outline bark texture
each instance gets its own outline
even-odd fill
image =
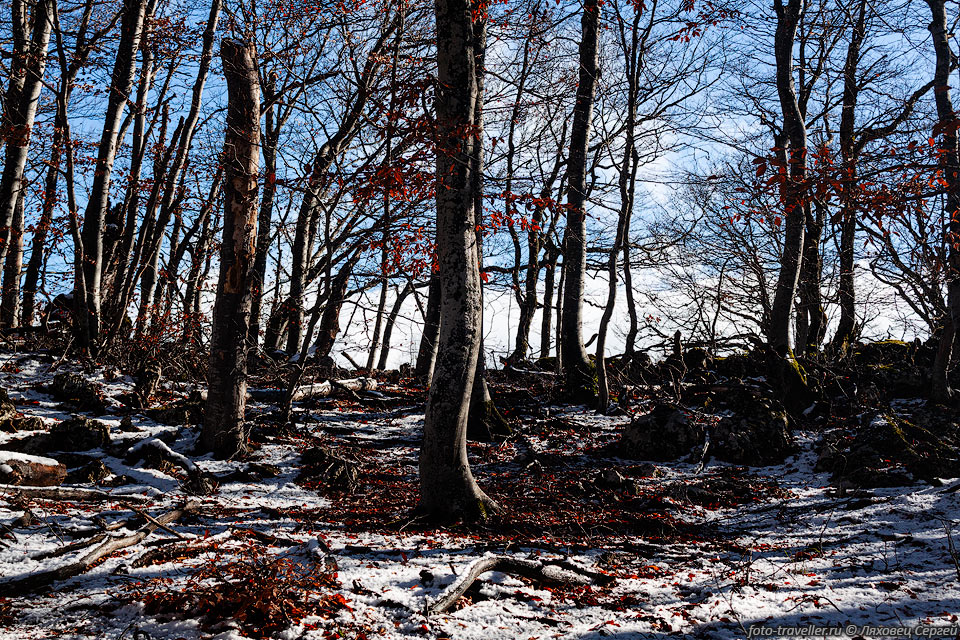
[[[476,166],[472,161],[480,132],[476,130],[477,75],[476,70],[476,41],[470,4],[464,0],[437,0],[435,7],[438,38],[437,51],[438,76],[435,106],[437,118],[437,249],[441,295],[441,315],[439,343],[434,374],[428,398],[420,457],[420,513],[430,519],[484,518],[496,504],[479,489],[469,466],[466,443],[468,417],[481,338],[481,295],[479,271],[473,172]]]
[[[954,340],[954,332],[960,324],[960,218],[960,151],[956,129],[952,124],[956,121],[950,86],[950,75],[956,63],[950,44],[945,6],[945,0],[926,0],[933,16],[929,26],[936,56],[934,81],[935,85],[934,92],[940,135],[939,145],[941,170],[946,181],[946,196],[944,202],[944,218],[947,230],[948,264],[947,286],[948,328],[941,333],[941,343],[932,374],[932,390],[934,398],[941,401],[948,401],[954,396],[948,381],[948,371]]]
[[[566,226],[564,236],[564,270],[562,320],[563,329],[561,345],[565,393],[572,402],[591,403],[596,396],[596,385],[593,366],[590,362],[583,343],[582,332],[582,310],[585,284],[586,254],[586,219],[585,212],[587,159],[597,81],[599,75],[598,46],[600,7],[597,0],[585,0],[581,22],[581,40],[579,50],[580,69],[568,160],[568,193]]]
[[[220,457],[232,457],[245,449],[244,413],[246,392],[247,345],[252,299],[254,245],[256,236],[260,131],[260,92],[253,45],[233,40],[224,40],[220,46],[228,92],[227,122],[223,158],[225,169],[223,238],[220,255],[220,273],[213,317],[208,378],[208,393],[202,436],[203,445]]]

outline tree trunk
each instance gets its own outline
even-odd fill
[[[254,266],[254,277],[250,332],[248,339],[253,361],[259,346],[263,291],[266,281],[266,271],[272,237],[271,226],[276,191],[277,147],[279,142],[280,126],[275,117],[276,106],[272,104],[276,88],[276,78],[271,76],[266,87],[266,98],[270,105],[265,114],[264,139],[263,149],[264,169],[266,177],[259,211],[257,245]]]
[[[791,320],[800,272],[805,231],[804,206],[806,171],[806,130],[797,99],[793,75],[793,50],[799,20],[803,10],[803,0],[789,0],[785,7],[782,0],[775,0],[777,23],[775,38],[776,84],[782,113],[784,138],[778,146],[782,148],[781,160],[789,165],[788,175],[780,188],[784,205],[785,234],[780,264],[780,270],[768,333],[769,344],[782,356],[792,358]]]
[[[221,44],[221,53],[228,92],[228,106],[223,157],[225,166],[223,237],[220,254],[219,280],[213,316],[208,377],[208,393],[202,436],[203,445],[220,457],[232,457],[245,450],[246,438],[244,415],[246,388],[247,346],[246,339],[249,330],[254,249],[257,217],[257,183],[260,137],[260,92],[253,44],[224,39]]]
[[[439,273],[433,271],[430,275],[426,312],[422,324],[423,329],[419,345],[417,361],[415,366],[414,375],[429,382],[432,378],[436,359],[440,328],[441,310],[441,290]]]
[[[316,342],[316,356],[319,360],[330,356],[337,336],[340,330],[340,314],[346,298],[350,276],[359,258],[358,254],[348,259],[340,269],[330,285],[327,299],[324,305],[323,314],[320,321],[320,327]]]
[[[805,211],[805,231],[802,266],[798,288],[799,295],[798,318],[804,318],[804,331],[797,334],[797,349],[802,353],[809,355],[818,352],[826,330],[827,320],[823,305],[821,286],[823,264],[820,249],[820,243],[825,220],[825,207],[817,203],[806,202],[804,207]]]
[[[412,283],[408,281],[404,288],[398,293],[390,313],[387,319],[383,333],[382,342],[377,368],[380,370],[386,370],[391,345],[392,333],[397,319],[402,308],[403,303],[409,293],[413,292],[413,287]]]
[[[551,243],[547,248],[544,267],[545,272],[544,285],[544,296],[542,308],[539,358],[549,358],[551,341],[554,298],[555,278],[558,256]]]
[[[568,399],[575,403],[592,403],[596,398],[596,384],[593,367],[584,348],[582,333],[582,312],[585,283],[586,255],[586,229],[585,214],[587,158],[598,72],[598,41],[600,6],[597,0],[585,0],[581,22],[581,40],[579,50],[580,67],[568,162],[568,196],[566,225],[564,238],[563,330],[561,345],[564,375],[564,389]]]
[[[101,283],[103,264],[103,237],[112,171],[118,147],[119,128],[124,110],[133,85],[136,67],[136,53],[139,47],[147,6],[147,0],[125,0],[121,22],[121,32],[107,100],[106,111],[90,193],[83,221],[81,236],[84,258],[83,281],[85,289],[76,288],[81,294],[77,295],[78,313],[86,315],[89,334],[82,337],[82,346],[92,353],[96,351],[100,330],[101,306]]]
[[[8,90],[3,123],[7,130],[3,133],[6,141],[3,172],[0,176],[0,263],[4,263],[8,250],[16,251],[16,243],[22,248],[23,221],[22,214],[22,203],[26,162],[46,65],[46,60],[53,22],[54,0],[37,0],[33,13],[33,30],[29,42],[25,42],[27,21],[26,13],[27,3],[16,0],[12,5],[14,40],[20,47],[14,46],[14,60],[11,65],[11,86]],[[11,304],[11,296],[19,297],[19,284],[20,272],[18,267],[15,273],[5,272],[3,283],[3,304],[0,310],[0,324],[12,327],[16,319],[16,304]],[[17,220],[17,206],[21,207],[18,225]]]
[[[845,354],[855,338],[856,322],[856,311],[855,278],[854,274],[856,226],[855,190],[858,181],[855,136],[856,108],[860,90],[857,75],[862,44],[865,36],[866,0],[860,0],[857,17],[853,27],[843,69],[844,82],[839,133],[839,141],[843,164],[843,173],[840,209],[839,285],[838,290],[840,317],[836,332],[831,342],[831,350],[841,355]]]
[[[13,220],[8,238],[8,248],[3,269],[3,281],[2,300],[0,300],[0,325],[11,327],[16,327],[19,319],[20,297],[20,281],[23,262],[24,230],[24,190],[21,189]]]
[[[441,316],[439,345],[434,374],[428,397],[420,457],[420,513],[430,518],[446,520],[458,518],[484,518],[497,505],[481,491],[471,472],[467,455],[466,436],[469,411],[481,341],[482,304],[479,273],[473,172],[476,166],[471,161],[481,132],[476,130],[477,75],[475,38],[472,17],[473,5],[465,0],[436,0],[437,50],[437,80],[435,104],[437,123],[437,248],[441,294]]]
[[[949,41],[950,35],[947,31],[945,0],[926,0],[933,16],[929,26],[936,55],[935,82],[934,94],[941,137],[940,142],[940,164],[946,184],[946,193],[943,218],[946,222],[947,233],[946,244],[948,249],[947,302],[949,321],[941,336],[940,351],[932,372],[932,392],[935,399],[942,402],[950,400],[954,394],[949,385],[948,372],[954,340],[954,332],[960,325],[960,152],[955,124],[956,120],[949,83],[955,60]]]
[[[143,271],[141,293],[141,310],[138,321],[145,316],[143,310],[147,311],[151,318],[155,317],[154,304],[158,278],[159,255],[168,224],[180,201],[181,177],[191,149],[193,140],[199,120],[203,94],[213,55],[213,47],[222,4],[222,0],[212,0],[202,39],[202,48],[197,72],[192,89],[190,108],[185,120],[183,120],[176,153],[166,177],[158,219],[144,251],[146,267]]]

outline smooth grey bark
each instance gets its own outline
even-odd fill
[[[13,252],[22,251],[23,218],[22,209],[25,167],[46,66],[46,60],[53,24],[54,0],[38,0],[33,11],[33,27],[29,41],[26,41],[27,15],[27,3],[17,0],[11,6],[15,46],[11,68],[12,75],[7,93],[3,123],[6,128],[3,172],[0,176],[0,263],[7,264],[6,257],[12,246]],[[0,325],[11,326],[16,324],[22,254],[4,273],[2,303],[0,307]],[[17,218],[18,203],[21,208],[18,223]]]
[[[134,83],[136,64],[136,53],[139,48],[147,7],[147,0],[125,0],[121,20],[121,34],[111,79],[104,120],[92,185],[84,215],[81,235],[83,259],[83,289],[78,280],[76,289],[83,295],[77,295],[78,313],[85,315],[89,334],[81,336],[81,346],[91,353],[95,353],[100,332],[101,312],[101,282],[103,266],[103,237],[112,171],[118,147],[121,119]]]
[[[436,0],[437,52],[437,78],[435,104],[437,128],[437,252],[441,293],[441,317],[439,343],[434,374],[428,396],[419,464],[420,488],[419,513],[431,519],[484,518],[497,506],[477,485],[469,466],[466,444],[468,418],[481,342],[482,310],[473,172],[476,167],[472,160],[481,131],[475,131],[477,95],[477,46],[472,17],[472,4],[464,0]]]
[[[592,403],[596,398],[596,385],[593,366],[584,347],[582,333],[582,312],[585,283],[586,257],[586,182],[588,146],[591,132],[596,87],[599,74],[598,49],[599,26],[601,9],[597,0],[585,0],[581,22],[581,39],[579,49],[579,79],[572,125],[567,180],[568,188],[566,225],[564,235],[564,273],[562,314],[563,334],[560,343],[564,376],[564,390],[569,400],[576,403]]]
[[[803,11],[803,0],[789,0],[786,6],[782,0],[775,0],[777,23],[775,35],[776,84],[783,118],[782,139],[778,143],[781,159],[789,168],[787,178],[781,186],[784,209],[785,233],[780,263],[780,269],[768,331],[768,339],[771,347],[780,355],[792,357],[791,320],[800,272],[805,231],[804,196],[806,171],[807,133],[797,98],[793,74],[793,51],[799,19]]]
[[[251,306],[251,288],[253,281],[253,258],[256,235],[260,141],[260,92],[254,45],[225,38],[221,43],[221,54],[228,92],[228,101],[223,159],[225,168],[223,233],[217,294],[213,314],[208,375],[208,393],[201,439],[203,446],[220,457],[230,458],[245,450],[246,442],[244,415],[246,392],[247,346]]]

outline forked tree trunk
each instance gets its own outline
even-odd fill
[[[583,344],[582,331],[582,311],[585,283],[586,255],[586,219],[585,214],[587,158],[597,80],[599,75],[598,44],[600,6],[597,0],[585,0],[581,22],[581,40],[579,50],[580,69],[571,135],[568,170],[568,203],[564,243],[564,273],[562,318],[563,332],[561,344],[564,378],[564,389],[568,399],[576,403],[592,403],[596,397],[596,385],[593,366],[590,362]]]
[[[392,333],[395,325],[405,299],[413,290],[412,282],[408,282],[403,289],[399,291],[385,325],[383,333],[382,342],[377,368],[380,370],[386,370],[391,347]]]
[[[949,40],[944,0],[926,0],[933,16],[929,28],[932,36],[936,57],[934,93],[940,132],[940,162],[947,191],[944,203],[944,217],[948,234],[946,240],[948,249],[947,302],[949,317],[942,335],[939,352],[932,373],[932,392],[936,400],[947,401],[952,398],[953,392],[949,385],[948,372],[954,341],[954,332],[960,325],[960,218],[960,150],[955,126],[956,116],[952,102],[950,86],[950,75],[953,69],[954,59]]]
[[[437,50],[437,85],[435,103],[437,123],[437,251],[441,292],[441,316],[439,344],[434,374],[428,397],[420,457],[420,495],[419,510],[425,517],[446,520],[456,518],[484,518],[496,505],[478,486],[470,470],[466,449],[467,422],[480,348],[482,305],[478,261],[472,156],[475,152],[480,132],[475,130],[477,91],[476,54],[471,3],[464,0],[436,0]]]
[[[359,258],[359,252],[347,260],[333,279],[330,286],[328,296],[324,306],[316,342],[316,356],[318,360],[328,357],[331,353],[340,329],[340,314],[346,299],[350,277]]]
[[[244,414],[246,390],[247,344],[252,299],[253,265],[258,207],[257,179],[260,150],[260,92],[253,45],[233,40],[222,40],[221,53],[228,92],[228,105],[223,159],[225,167],[223,237],[220,254],[220,272],[213,316],[208,377],[208,393],[202,436],[203,445],[220,457],[231,457],[245,450],[246,441]]]

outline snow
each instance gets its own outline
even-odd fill
[[[14,461],[30,464],[37,464],[55,466],[59,464],[57,460],[45,457],[8,451],[0,451],[0,464],[7,463]]]
[[[298,485],[299,455],[315,439],[356,452],[367,468],[381,474],[395,473],[399,486],[415,492],[417,446],[423,419],[422,405],[375,412],[324,399],[296,418],[305,440],[265,437],[252,462],[279,467],[276,477],[225,479],[215,495],[202,497],[199,515],[171,525],[184,536],[215,543],[216,551],[139,568],[132,565],[149,544],[114,555],[84,574],[60,583],[49,594],[11,597],[13,619],[4,621],[0,599],[0,640],[134,637],[239,640],[239,628],[205,628],[198,619],[150,614],[141,603],[124,601],[124,586],[163,579],[171,590],[182,588],[191,570],[217,556],[237,557],[252,543],[245,530],[286,538],[294,546],[265,547],[268,554],[335,569],[348,607],[331,619],[308,616],[276,637],[312,640],[341,629],[344,637],[481,639],[500,638],[649,638],[669,634],[720,640],[746,637],[751,626],[956,624],[960,606],[960,490],[923,485],[845,492],[831,486],[827,474],[815,471],[817,433],[799,432],[800,453],[783,464],[750,470],[751,481],[777,486],[777,493],[752,496],[739,504],[708,508],[685,496],[690,482],[737,476],[745,472],[711,461],[700,474],[690,462],[658,463],[653,476],[634,478],[642,495],[654,495],[689,534],[660,536],[614,531],[601,544],[575,545],[546,527],[537,539],[453,527],[436,531],[350,522],[351,509],[375,507],[376,493],[358,497],[359,506]],[[583,409],[550,408],[540,420],[545,428],[502,445],[472,447],[476,475],[484,485],[503,472],[523,478],[531,456],[542,456],[549,475],[567,465],[586,482],[592,469],[616,468],[625,473],[630,463],[584,449],[587,440],[610,441],[624,427],[627,417],[600,417]],[[0,494],[0,576],[7,577],[49,569],[84,552],[43,560],[35,559],[78,539],[79,532],[124,523],[132,514],[122,501],[99,503],[31,500],[34,524],[17,523],[23,509]],[[482,576],[478,598],[462,608],[427,618],[424,607],[441,595],[471,564],[488,553],[567,560],[615,575],[614,585],[582,598],[495,571]],[[192,449],[197,433],[134,416],[135,432],[118,432],[118,417],[97,417],[110,425],[114,441],[134,450],[158,445],[187,468],[222,477],[246,469],[246,464],[195,456]],[[47,425],[70,416],[39,388],[54,374],[37,358],[0,354],[0,366],[16,362],[18,373],[0,370],[0,384],[23,412],[41,417]],[[114,491],[152,496],[146,510],[156,517],[187,498],[176,476],[130,464],[113,449],[101,459],[115,473],[133,481]],[[133,388],[130,379],[105,380],[90,373],[114,397]],[[643,499],[627,496],[610,513],[627,513]],[[581,500],[599,505],[607,498],[587,491]],[[147,541],[173,540],[169,533],[157,530]],[[0,446],[21,434],[0,433]],[[254,403],[250,410],[260,413],[270,408]],[[549,478],[529,489],[546,489]],[[548,455],[562,461],[552,468]]]

